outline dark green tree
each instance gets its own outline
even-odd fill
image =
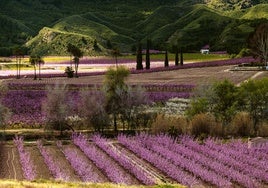
[[[22,58],[24,57],[24,53],[22,47],[18,46],[14,48],[13,51],[14,56],[15,54],[16,60],[17,75],[17,79],[20,79],[21,63]]]
[[[112,115],[113,119],[114,131],[117,132],[117,122],[119,114],[122,112],[122,108],[124,108],[122,95],[125,95],[127,91],[127,86],[125,82],[125,80],[128,76],[129,74],[129,70],[122,66],[120,66],[116,69],[112,68],[109,68],[105,75],[104,86],[104,90],[106,94],[106,109],[107,113]]]
[[[139,70],[143,70],[142,57],[142,46],[140,42],[138,45],[137,54],[136,61],[137,65],[136,63],[136,69]]]
[[[258,127],[262,121],[267,120],[268,110],[268,78],[262,78],[264,79],[256,80],[249,80],[249,81],[242,84],[240,88],[240,94],[244,101],[243,105],[244,104],[242,109],[248,111],[253,121],[254,130],[256,137],[258,134]]]
[[[169,67],[168,53],[167,49],[165,52],[165,58],[164,65],[165,67]]]
[[[43,65],[45,63],[42,57],[38,55],[31,55],[29,59],[30,64],[34,67],[34,80],[38,79],[37,78],[37,65],[39,68],[39,79],[41,79],[41,65]]]
[[[179,64],[179,53],[178,46],[174,46],[175,56],[175,66],[178,66]]]
[[[115,63],[117,69],[118,66],[118,56],[120,55],[120,51],[119,48],[115,47],[111,50],[111,54],[115,59]]]
[[[68,44],[67,49],[67,51],[73,55],[74,56],[73,60],[75,65],[75,76],[78,77],[78,70],[80,58],[83,57],[83,53],[77,46],[70,44]]]
[[[181,48],[180,53],[180,65],[183,66],[184,62],[183,56],[183,52]]]
[[[150,69],[150,54],[151,40],[149,39],[147,39],[146,54],[146,69]]]
[[[198,114],[207,113],[213,114],[216,119],[222,123],[222,135],[224,135],[224,131],[231,121],[235,114],[239,111],[240,107],[240,102],[241,100],[239,95],[238,88],[234,84],[227,80],[223,80],[225,81],[220,81],[215,83],[211,86],[203,87],[198,91],[196,96],[192,100],[189,108],[186,114],[191,118]]]

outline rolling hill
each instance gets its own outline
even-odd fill
[[[159,49],[172,49],[172,45],[177,45],[187,51],[198,51],[204,45],[209,44],[213,50],[226,50],[230,53],[238,53],[244,47],[246,47],[246,40],[249,34],[253,31],[257,24],[268,21],[268,0],[193,0],[168,0],[164,1],[158,0],[151,1],[147,0],[135,0],[131,1],[121,0],[96,0],[92,1],[80,0],[37,0],[33,1],[23,0],[1,0],[0,3],[0,56],[11,55],[13,47],[23,45],[28,47],[28,53],[37,53],[43,55],[62,55],[67,54],[66,47],[68,43],[73,43],[83,50],[86,55],[103,55],[109,52],[108,48],[115,47],[119,48],[121,52],[129,52],[134,49],[138,41],[142,41],[144,48],[147,38],[151,39],[153,45],[152,48]]]

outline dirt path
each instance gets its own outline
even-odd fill
[[[75,170],[72,167],[68,161],[65,157],[63,153],[59,150],[57,146],[53,145],[49,146],[45,146],[46,149],[50,155],[51,156],[52,156],[54,161],[56,161],[62,171],[69,177],[68,181],[75,182],[81,181],[81,180],[78,175],[75,174]]]
[[[18,151],[17,150],[15,146],[2,145],[1,162],[1,167],[0,165],[1,170],[0,174],[0,178],[7,179],[11,179],[22,180],[24,179],[23,174],[23,172],[20,164]]]
[[[237,86],[239,86],[243,83],[249,81],[247,80],[252,80],[262,76],[264,73],[263,71],[259,71],[261,72],[257,72],[249,78],[243,81],[238,83]]]
[[[45,163],[43,158],[36,145],[31,145],[33,146],[27,146],[26,145],[25,150],[30,153],[30,156],[32,161],[35,168],[36,174],[36,179],[54,179]]]
[[[110,146],[117,152],[125,156],[135,165],[137,166],[146,172],[151,178],[155,180],[156,183],[178,183],[166,176],[160,171],[156,168],[150,164],[138,157],[132,152],[125,148],[121,145],[118,143],[110,143]]]

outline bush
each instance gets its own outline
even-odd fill
[[[252,119],[251,119],[249,114],[245,112],[241,112],[237,114],[236,114],[231,123],[231,125],[229,131],[228,130],[229,134],[230,134],[234,136],[248,137],[253,135],[254,133],[254,128]]]
[[[221,133],[221,127],[220,125],[211,114],[205,113],[201,113],[203,114],[198,114],[193,117],[191,121],[191,134],[197,137],[208,137],[209,135],[212,136],[219,136]]]
[[[263,137],[268,137],[268,122],[264,123],[262,123],[259,127],[258,132],[258,136]]]
[[[68,78],[73,78],[74,74],[74,72],[72,68],[72,67],[67,66],[65,69],[65,74],[66,74]]]
[[[152,125],[152,129],[151,129],[153,134],[167,133],[173,136],[176,136],[180,134],[184,134],[188,133],[187,125],[188,125],[186,120],[184,117],[180,116],[166,116],[163,114],[158,114],[155,120]]]

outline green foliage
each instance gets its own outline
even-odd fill
[[[268,120],[268,100],[267,96],[268,90],[268,78],[264,78],[259,80],[250,80],[244,83],[239,87],[235,85],[227,80],[222,81],[214,83],[213,86],[203,87],[196,91],[194,97],[191,101],[190,106],[185,113],[191,120],[199,114],[204,114],[208,113],[213,114],[217,121],[222,122],[222,135],[224,135],[224,131],[227,131],[226,133],[230,133],[234,135],[243,135],[248,134],[249,137],[252,133],[250,125],[252,124],[254,129],[254,135],[260,134],[260,128],[263,123]],[[249,115],[249,117],[239,112],[247,112]],[[226,130],[225,129],[231,125],[229,132]],[[236,116],[237,112],[239,114]]]
[[[62,1],[60,0],[47,1],[1,0],[0,21],[1,26],[0,37],[0,55],[6,55],[10,54],[10,49],[15,45],[21,45],[26,43],[32,52],[44,55],[67,55],[66,49],[67,43],[72,43],[76,45],[85,52],[86,55],[102,55],[107,54],[105,47],[108,40],[119,47],[120,51],[125,52],[129,52],[136,41],[142,41],[144,44],[149,36],[154,44],[153,48],[166,49],[167,43],[177,43],[188,51],[199,50],[204,44],[210,44],[213,50],[226,50],[231,53],[238,53],[245,45],[248,34],[254,27],[250,25],[261,18],[267,20],[267,1],[250,1],[246,0],[240,1],[225,1],[221,0],[213,1],[206,1],[208,5],[204,4],[200,5],[200,1],[189,1],[183,0],[169,1],[129,1],[124,2],[117,0],[113,0],[108,3],[104,3],[101,1],[88,1],[80,0],[75,3],[71,0]],[[247,27],[239,28],[239,22],[235,28],[229,24],[241,19]],[[94,40],[97,40],[98,48],[94,48]]]
[[[256,80],[249,80],[249,81],[242,84],[240,89],[241,95],[243,99],[243,107],[250,115],[253,121],[254,128],[255,134],[257,134],[258,128],[261,122],[268,119],[268,99],[267,95],[268,93],[268,78],[262,78],[264,79]]]
[[[117,131],[117,121],[118,117],[123,107],[124,109],[123,102],[123,96],[128,93],[127,92],[127,85],[125,84],[125,80],[128,76],[129,74],[129,70],[122,66],[120,66],[115,69],[111,67],[108,70],[105,75],[104,85],[104,89],[106,94],[106,110],[108,114],[112,114],[113,115],[114,123],[114,129],[116,133]]]

